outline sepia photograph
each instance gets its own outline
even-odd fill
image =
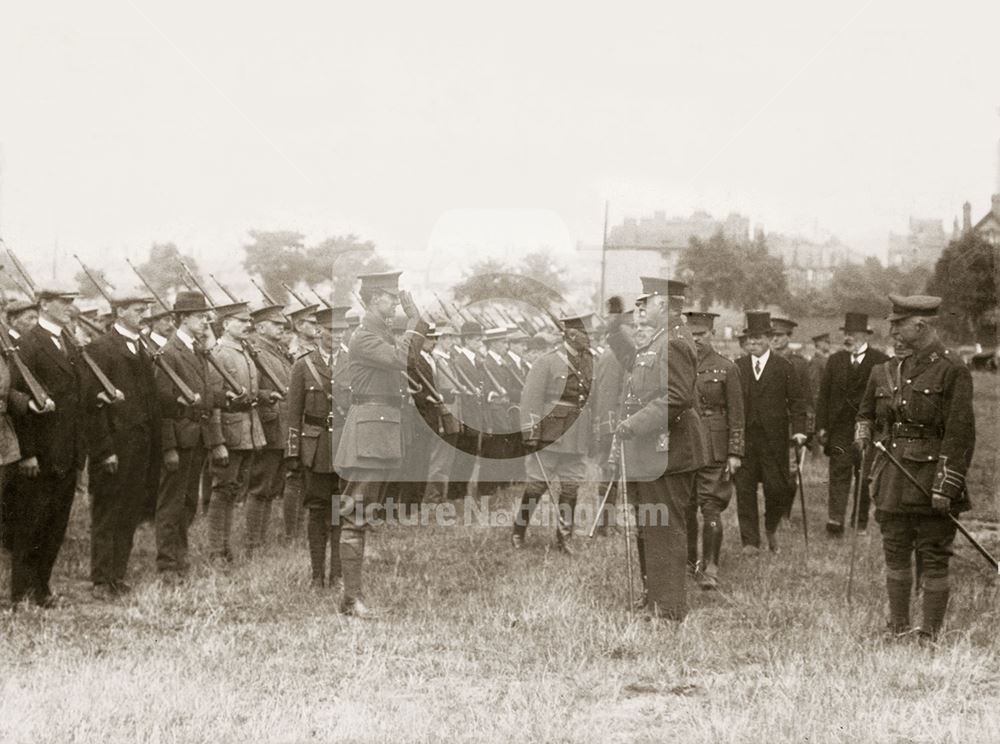
[[[579,742],[993,744],[1000,736],[1000,412],[1000,4],[959,0],[946,6],[885,0],[582,4],[565,2],[271,3],[55,0],[0,9],[0,743]]]

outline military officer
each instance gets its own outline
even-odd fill
[[[285,449],[288,438],[288,408],[287,393],[292,365],[282,341],[287,322],[280,306],[266,305],[251,311],[251,318],[255,331],[251,346],[258,368],[265,367],[277,377],[281,390],[265,375],[261,374],[259,382],[258,412],[263,430],[265,445],[255,455],[250,469],[247,493],[246,520],[246,549],[249,556],[265,543],[273,501],[282,494],[286,478]]]
[[[195,401],[184,400],[180,391],[166,375],[156,375],[161,418],[162,474],[158,491],[155,521],[157,552],[157,569],[163,579],[171,583],[179,580],[188,569],[188,529],[197,514],[199,482],[202,468],[208,454],[215,460],[224,460],[226,453],[220,427],[211,423],[218,415],[219,402],[212,391],[206,351],[201,342],[208,326],[209,308],[203,294],[195,291],[182,291],[177,294],[172,310],[177,322],[176,330],[162,349],[162,356],[195,395]]]
[[[152,299],[137,291],[121,293],[112,298],[112,308],[115,318],[111,329],[88,346],[88,350],[98,366],[125,397],[116,405],[91,408],[89,416],[88,438],[91,469],[89,484],[91,496],[91,575],[94,597],[105,600],[130,591],[125,579],[135,531],[150,503],[155,504],[160,476],[161,426],[153,364],[140,336],[142,318]]]
[[[843,534],[847,504],[853,475],[857,487],[860,478],[860,498],[852,508],[852,514],[857,513],[856,528],[861,531],[867,528],[870,503],[868,478],[871,464],[871,458],[862,463],[859,451],[852,447],[855,423],[862,398],[872,369],[888,360],[888,356],[868,344],[872,332],[866,313],[847,312],[845,316],[843,349],[833,354],[825,366],[817,398],[817,437],[829,459],[827,534],[834,538]]]
[[[645,601],[651,616],[683,621],[687,610],[685,576],[687,530],[685,516],[687,505],[693,499],[696,473],[707,462],[696,398],[697,358],[695,346],[683,328],[682,311],[686,286],[683,282],[653,277],[641,277],[643,292],[637,303],[637,312],[651,331],[643,345],[631,344],[618,325],[622,308],[620,298],[610,300],[609,344],[626,371],[622,421],[616,429],[622,444],[630,488],[637,492],[642,539],[640,567],[646,578]]]
[[[361,324],[353,333],[349,348],[349,369],[351,404],[334,461],[335,467],[347,481],[341,501],[340,555],[344,589],[340,605],[341,612],[362,617],[372,614],[363,601],[363,563],[366,535],[370,525],[370,510],[378,504],[387,480],[403,461],[401,409],[407,388],[405,373],[408,365],[411,344],[419,351],[428,328],[408,293],[398,289],[399,272],[361,275],[360,297],[367,309]],[[401,305],[409,321],[407,331],[397,343],[392,334],[392,322],[397,304]]]
[[[286,314],[293,332],[293,337],[289,348],[293,361],[316,348],[319,331],[315,316],[319,305],[311,304],[291,311]],[[286,483],[284,488],[282,509],[283,513],[284,536],[286,541],[293,541],[299,536],[301,528],[304,493],[303,473],[298,470],[289,470],[286,475]]]
[[[891,294],[892,310],[889,318],[896,357],[876,366],[870,374],[857,418],[855,445],[860,451],[868,450],[873,440],[881,443],[924,488],[917,488],[882,452],[875,452],[871,473],[872,493],[876,506],[875,517],[881,528],[886,567],[886,582],[889,604],[888,632],[903,634],[910,629],[910,600],[913,581],[911,562],[915,553],[922,594],[922,619],[919,631],[923,637],[935,638],[944,622],[949,598],[949,564],[956,527],[948,517],[970,509],[965,479],[975,446],[972,376],[960,359],[945,348],[936,331],[935,322],[941,298],[930,296],[903,296]]]
[[[734,489],[733,478],[740,466],[744,452],[745,436],[742,389],[736,365],[714,350],[711,341],[716,314],[707,312],[686,312],[688,330],[692,335],[698,353],[697,384],[698,405],[709,463],[697,471],[695,497],[689,504],[686,516],[688,541],[688,566],[694,570],[702,589],[717,589],[719,561],[723,532],[721,515],[731,500]],[[701,562],[698,559],[698,509],[703,517]]]
[[[226,401],[214,423],[219,429],[227,455],[224,461],[213,463],[212,493],[208,511],[208,547],[210,560],[230,562],[234,559],[230,543],[234,505],[244,496],[254,456],[266,443],[263,427],[257,410],[259,395],[259,374],[256,366],[244,345],[249,333],[251,318],[246,302],[238,302],[216,308],[216,314],[222,324],[222,335],[210,352],[219,366],[225,369],[241,389],[239,393],[227,388],[227,383],[214,366],[209,373],[216,399]]]
[[[344,485],[333,465],[333,458],[339,444],[350,403],[348,350],[341,343],[347,324],[344,316],[348,308],[343,306],[319,310],[315,316],[320,331],[317,348],[297,359],[292,369],[289,393],[289,416],[290,424],[286,454],[293,468],[301,469],[304,476],[304,505],[307,511],[307,533],[311,570],[311,586],[315,589],[337,585],[341,580],[340,547],[340,519],[338,495],[342,493]],[[327,547],[330,543],[329,572],[327,576]]]
[[[593,382],[593,364],[586,324],[590,314],[559,318],[564,340],[561,345],[538,358],[527,375],[521,397],[520,415],[527,456],[525,488],[515,505],[512,543],[515,549],[522,549],[531,514],[544,493],[558,481],[557,545],[564,552],[571,555],[575,510],[579,486],[587,477],[586,459],[590,446],[592,428],[591,409],[587,404]],[[550,492],[550,499],[557,495]]]

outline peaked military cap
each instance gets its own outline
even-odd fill
[[[200,291],[183,290],[178,292],[175,298],[174,305],[171,311],[178,314],[188,313],[203,312],[210,310],[205,297]]]
[[[297,309],[293,311],[286,313],[286,317],[293,323],[298,323],[304,321],[315,321],[316,312],[319,306],[316,304],[311,304]]]
[[[677,280],[655,277],[645,277],[639,277],[642,284],[642,293],[636,300],[640,302],[652,296],[657,295],[675,299],[682,299],[686,296],[687,284],[681,281]]]
[[[869,317],[866,313],[848,312],[845,315],[845,321],[840,330],[846,333],[870,333],[872,329],[869,326]]]
[[[251,320],[256,323],[266,321],[273,322],[282,325],[286,323],[286,319],[283,313],[283,307],[279,305],[267,304],[250,311]]]
[[[330,308],[331,314],[330,324],[331,330],[345,330],[351,327],[347,318],[347,314],[352,308],[346,305],[336,305]]]
[[[567,329],[572,328],[585,331],[588,330],[593,313],[587,313],[569,316],[564,316],[559,318],[559,322],[563,329]]]
[[[216,306],[215,313],[220,320],[231,319],[235,319],[243,321],[250,321],[251,317],[247,302],[237,302],[224,305]]]
[[[892,311],[887,319],[891,321],[902,320],[913,316],[924,317],[933,317],[937,315],[942,298],[928,295],[920,295],[904,296],[891,293],[888,297],[892,305]]]
[[[771,323],[774,333],[791,335],[794,329],[798,324],[790,319],[782,318],[771,318]]]
[[[714,319],[719,316],[717,313],[705,312],[689,311],[684,313],[688,320],[687,324],[691,330],[704,331],[711,331],[714,326]]]
[[[770,335],[773,331],[771,320],[770,313],[765,311],[748,311],[746,314],[746,327],[743,333],[748,337]]]
[[[379,290],[397,296],[399,292],[398,281],[402,271],[392,271],[390,272],[384,272],[359,275],[362,290]]]

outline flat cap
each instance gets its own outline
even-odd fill
[[[32,310],[38,310],[38,303],[35,301],[18,299],[10,302],[5,306],[5,310],[9,318],[15,317],[25,312]]]
[[[35,296],[38,301],[58,299],[65,300],[72,300],[79,296],[79,292],[71,288],[61,285],[51,284],[39,287],[35,292]]]
[[[912,316],[929,317],[936,316],[943,298],[927,295],[920,295],[904,296],[891,293],[888,297],[892,305],[892,313],[886,318],[891,321],[901,320]]]
[[[403,271],[392,271],[359,275],[362,290],[377,290],[389,293],[395,295],[399,294],[398,280]]]

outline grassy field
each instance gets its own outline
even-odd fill
[[[682,625],[635,620],[626,610],[622,538],[579,539],[580,551],[572,559],[555,552],[551,529],[531,529],[527,551],[512,553],[506,529],[389,526],[374,537],[379,556],[369,567],[370,599],[385,615],[368,623],[338,616],[335,595],[310,592],[305,546],[277,547],[222,574],[200,560],[190,583],[177,589],[158,585],[152,573],[152,535],[144,527],[134,562],[135,595],[111,606],[89,601],[86,509],[79,503],[54,583],[72,602],[64,609],[0,614],[0,742],[259,742],[363,741],[799,742],[1000,742],[1000,643],[996,634],[998,582],[959,537],[947,634],[936,647],[885,642],[882,561],[877,528],[858,541],[854,603],[844,601],[850,542],[824,538],[825,488],[821,466],[808,470],[810,550],[806,556],[798,519],[782,528],[783,554],[754,560],[739,556],[733,507],[729,508],[721,592],[705,594],[689,584],[692,612]],[[976,479],[981,519],[997,514],[984,489],[995,493],[996,423],[981,397]],[[997,533],[982,526],[979,533],[993,550],[999,550]],[[194,544],[205,544],[200,520]]]

